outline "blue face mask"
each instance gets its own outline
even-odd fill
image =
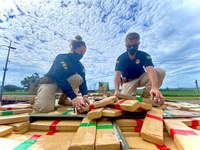
[[[84,55],[76,52],[73,52],[74,57],[76,60],[80,60],[83,56]]]

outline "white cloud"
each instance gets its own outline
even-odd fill
[[[174,0],[170,1],[156,0],[148,0],[142,1],[132,0],[128,1],[122,0],[105,1],[97,0],[92,1],[86,0],[78,0],[74,1],[62,0],[54,0],[50,1],[46,0],[32,0],[28,1],[0,0],[0,45],[8,45],[9,41],[3,38],[3,35],[20,44],[12,43],[18,49],[12,50],[10,56],[11,61],[8,65],[8,70],[6,78],[6,84],[15,84],[20,85],[20,81],[25,77],[37,72],[41,75],[45,74],[48,70],[57,54],[69,52],[70,49],[69,44],[70,40],[77,34],[81,34],[87,45],[87,52],[82,61],[86,68],[89,87],[97,86],[98,81],[109,81],[112,88],[113,82],[115,61],[119,55],[125,51],[124,40],[125,35],[129,32],[135,31],[141,33],[141,42],[140,49],[146,51],[151,54],[155,65],[163,68],[168,72],[162,87],[177,87],[177,85],[194,87],[194,79],[200,80],[199,71],[200,66],[199,60],[200,54],[199,52],[200,46],[199,42],[200,38],[200,18],[198,14],[200,14],[199,8],[200,4],[199,0]],[[0,68],[4,67],[7,51],[6,49],[0,46]],[[0,78],[4,75],[1,69]]]

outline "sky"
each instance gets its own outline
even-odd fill
[[[20,81],[36,72],[42,77],[50,68],[54,59],[58,54],[70,52],[70,42],[77,34],[81,35],[87,46],[87,51],[81,61],[85,67],[88,90],[98,89],[98,82],[109,82],[110,88],[114,88],[115,63],[118,56],[126,51],[124,40],[125,36],[131,32],[138,32],[141,36],[140,45],[139,49],[150,54],[155,67],[164,69],[167,73],[161,88],[175,88],[180,87],[195,88],[195,80],[200,81],[200,0],[0,0],[0,80],[2,81],[8,50],[8,46],[11,40],[11,46],[17,49],[11,49],[9,59],[7,73],[6,71],[5,85],[10,84],[21,86]]]

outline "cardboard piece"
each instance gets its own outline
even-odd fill
[[[142,140],[143,139],[148,141],[162,146],[164,142],[163,131],[163,122],[162,109],[156,108],[152,108],[152,110],[148,111],[145,117],[142,128],[141,133]]]
[[[178,119],[177,121],[173,120],[169,120],[165,119],[164,121],[168,132],[171,136],[178,149],[185,150],[183,149],[191,150],[195,150],[200,149],[200,143],[199,145],[200,137],[200,133],[196,130],[190,128],[186,125],[180,121]]]
[[[21,115],[16,115],[4,116],[0,116],[0,125],[5,124],[16,123],[20,122],[29,121],[29,115],[27,114],[19,114]]]
[[[3,137],[11,133],[12,133],[13,129],[14,128],[10,126],[0,125],[0,137]]]
[[[102,112],[102,116],[105,117],[117,117],[123,115],[124,112],[120,110],[112,108],[104,108]]]
[[[12,110],[8,110],[0,111],[0,116],[14,115],[19,114],[28,113],[28,114],[32,113],[33,109],[29,108],[25,109],[20,109]]]
[[[61,120],[63,121],[59,120],[38,120],[40,121],[36,121],[30,124],[30,130],[33,131],[69,131],[74,132],[78,130],[76,129],[78,129],[81,122],[81,120]]]
[[[107,105],[112,104],[116,101],[118,100],[118,98],[114,96],[110,96],[112,97],[108,97],[103,99],[99,101],[94,102],[94,103],[89,105],[85,107],[82,107],[82,108],[84,112],[87,111],[91,110],[95,108],[98,108],[103,107]]]
[[[104,118],[104,119],[99,120],[97,124],[97,130],[96,137],[95,150],[120,150],[120,142],[118,141],[116,136],[115,133],[112,123],[108,118]]]
[[[78,129],[71,142],[68,148],[68,150],[94,150],[96,135],[96,121],[94,120],[90,120],[86,118],[84,118],[81,123],[79,128]]]
[[[93,109],[89,112],[88,112],[86,117],[91,120],[93,119],[97,119],[102,117],[102,112],[104,108],[96,108],[98,109]]]

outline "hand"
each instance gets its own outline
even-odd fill
[[[84,95],[83,98],[84,103],[88,105],[90,104],[88,97],[89,96]]]
[[[120,94],[120,91],[119,90],[115,90],[114,95],[114,96],[118,97],[118,94]]]
[[[162,94],[159,90],[160,89],[154,89],[152,88],[150,92],[151,100],[152,100],[161,105],[163,105],[165,100],[164,99],[163,95]]]
[[[72,104],[76,109],[81,108],[84,106],[85,106],[85,104],[82,99],[78,99],[77,97],[72,100]]]

